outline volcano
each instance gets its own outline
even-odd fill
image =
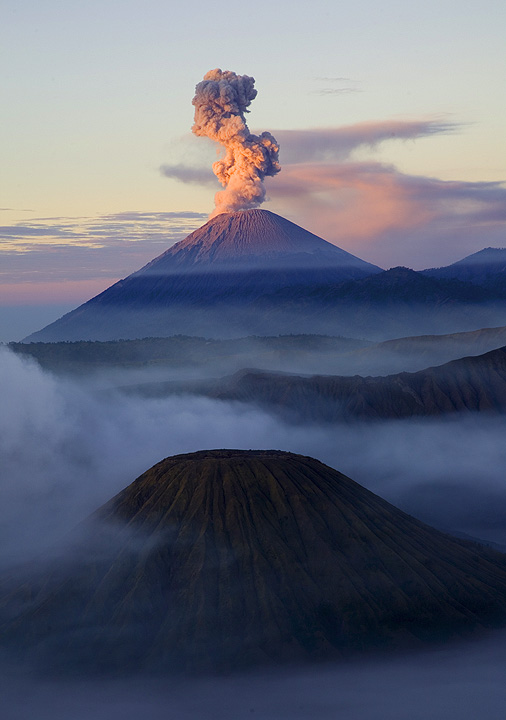
[[[176,334],[222,337],[252,334],[273,334],[300,330],[300,319],[294,323],[285,315],[276,319],[269,310],[279,305],[275,295],[280,292],[292,299],[311,297],[318,288],[380,272],[380,268],[363,261],[280,216],[265,210],[255,209],[237,212],[220,214],[139,270],[45,328],[29,336],[25,341],[48,342],[75,340],[108,340],[150,337],[165,337]],[[304,331],[314,332],[314,318],[309,320]]]
[[[447,536],[415,520],[338,472],[311,458],[279,451],[210,450],[167,458],[150,469],[105,505],[87,522],[88,537],[68,549],[65,559],[51,571],[43,570],[38,581],[25,581],[0,604],[6,617],[0,631],[4,647],[9,646],[50,668],[107,671],[147,670],[155,672],[228,670],[251,665],[322,660],[377,649],[399,649],[462,636],[473,630],[503,623],[506,617],[506,555]]]
[[[380,271],[377,267],[365,262],[284,218],[269,211],[260,209],[219,214],[140,270],[138,274],[169,275],[182,271],[189,272],[199,272],[222,269],[244,270],[258,267],[265,270],[293,268],[301,269],[330,267],[339,270],[341,276],[350,278],[368,275]]]

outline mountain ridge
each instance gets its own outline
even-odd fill
[[[283,369],[291,373],[349,375],[390,375],[401,372],[415,372],[467,356],[482,354],[506,345],[506,326],[444,335],[427,335],[397,338],[378,343],[350,338],[315,335],[250,336],[231,340],[219,340],[181,335],[167,338],[147,338],[143,340],[85,341],[50,343],[11,343],[7,346],[16,353],[36,359],[42,367],[58,372],[73,373],[97,373],[109,369],[158,369],[201,368],[205,374],[224,375],[235,371],[246,365],[267,371]]]
[[[249,403],[281,415],[283,419],[297,423],[333,423],[355,420],[369,420],[440,416],[457,413],[478,412],[503,413],[506,409],[506,346],[478,356],[467,357],[413,373],[404,372],[383,377],[317,375],[303,376],[280,372],[275,373],[246,368],[220,380],[193,382],[148,383],[129,388],[129,392],[136,392],[155,397],[165,394],[195,394],[225,401]]]
[[[422,271],[426,275],[439,278],[457,279],[487,288],[492,291],[505,297],[506,293],[506,248],[487,247],[447,266],[436,268],[432,268]]]

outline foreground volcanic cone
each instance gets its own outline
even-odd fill
[[[94,550],[86,543],[81,546],[79,559],[69,559],[31,586],[26,583],[3,602],[4,612],[12,615],[2,628],[3,639],[44,662],[44,667],[58,666],[98,671],[140,669],[153,671],[229,669],[254,664],[325,659],[376,648],[394,649],[462,635],[472,629],[500,625],[506,616],[506,556],[450,537],[413,519],[338,472],[313,459],[280,451],[215,450],[171,457],[154,466],[103,507],[93,517]],[[23,611],[12,612],[15,603],[23,603]]]

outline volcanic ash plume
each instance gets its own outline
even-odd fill
[[[199,136],[206,136],[220,143],[225,149],[225,156],[213,164],[213,170],[225,189],[216,193],[215,198],[216,208],[211,217],[221,213],[253,208],[262,203],[265,198],[264,177],[276,175],[281,169],[278,161],[279,145],[270,133],[264,132],[259,136],[250,133],[244,117],[248,107],[257,94],[254,84],[254,78],[219,69],[215,69],[208,72],[196,87],[196,93],[192,102],[195,107],[195,122],[192,128],[193,133]]]

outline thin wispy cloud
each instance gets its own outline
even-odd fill
[[[408,141],[436,135],[444,135],[458,132],[462,125],[440,119],[418,119],[414,120],[390,120],[358,123],[346,126],[292,130],[273,129],[280,142],[280,159],[283,167],[287,164],[318,161],[326,162],[347,160],[357,150],[364,148],[374,149],[384,142],[400,140]],[[166,164],[161,166],[160,171],[162,175],[189,183],[206,185],[214,179],[210,168],[190,166],[182,163],[172,165]]]
[[[163,176],[171,179],[175,179],[184,183],[204,185],[213,185],[219,187],[216,177],[210,168],[203,168],[190,167],[180,163],[175,165],[166,164],[160,165],[160,171]]]
[[[137,269],[202,224],[208,215],[195,212],[143,212],[128,211],[92,217],[64,217],[36,218],[30,221],[0,226],[0,282],[37,282],[44,278],[48,282],[65,279],[84,280],[102,276],[122,277]]]
[[[323,77],[317,77],[313,79],[319,84],[319,87],[310,91],[310,94],[323,96],[328,95],[342,95],[363,92],[362,88],[359,88],[357,82],[347,77],[338,77],[327,76]]]
[[[351,78],[345,77],[320,76],[315,78],[315,80],[326,82],[351,82]]]
[[[408,121],[394,120],[367,122],[346,126],[297,130],[275,130],[279,139],[281,147],[280,154],[283,165],[295,163],[319,161],[323,162],[342,161],[350,158],[354,151],[364,148],[374,149],[386,141],[411,140],[437,135],[454,133],[459,129],[458,125],[442,120],[422,119]]]
[[[360,89],[355,87],[347,87],[345,88],[322,88],[317,90],[313,90],[310,94],[325,95],[339,95],[355,93],[364,92]]]

